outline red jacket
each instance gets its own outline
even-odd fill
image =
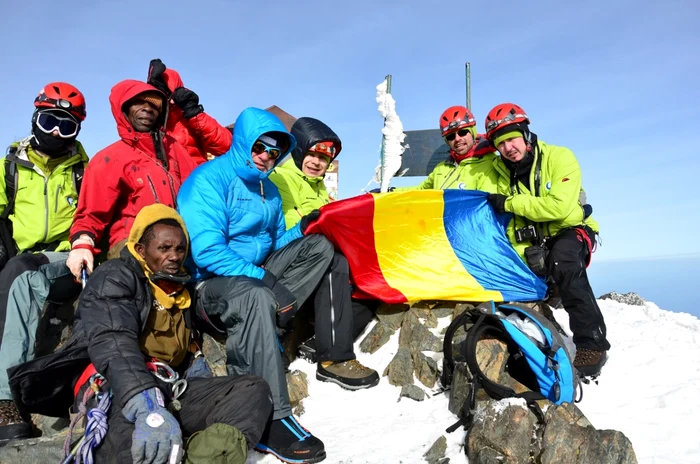
[[[137,95],[146,91],[160,92],[147,83],[134,80],[124,80],[113,87],[109,98],[113,115],[116,121],[120,140],[98,152],[90,161],[85,170],[81,191],[70,234],[72,242],[83,233],[91,236],[97,245],[106,237],[109,248],[127,238],[135,217],[144,206],[161,203],[174,208],[181,184],[196,166],[184,148],[175,139],[164,133],[161,126],[163,151],[168,163],[167,168],[157,159],[155,145],[152,134],[135,132],[122,111],[123,104]]]
[[[217,156],[227,152],[231,148],[232,134],[229,130],[222,126],[213,118],[204,112],[188,120],[183,117],[182,109],[171,103],[166,128],[168,134],[172,136],[185,147],[197,165],[204,163],[207,159],[207,153]],[[168,68],[164,73],[164,79],[171,91],[184,86],[183,82],[178,72]]]

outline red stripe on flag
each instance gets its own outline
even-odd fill
[[[333,202],[322,207],[320,218],[307,229],[307,233],[319,233],[325,236],[344,254],[348,261],[352,279],[357,287],[353,297],[363,299],[378,299],[387,303],[402,303],[407,301],[405,296],[399,291],[389,286],[383,275],[378,262],[374,236],[374,195],[366,194],[349,199]],[[344,250],[352,250],[352,254]]]

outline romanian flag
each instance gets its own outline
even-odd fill
[[[427,190],[377,194],[366,194],[325,205],[319,220],[311,225],[307,233],[322,233],[346,256],[356,288],[354,296],[358,298],[378,299],[387,303],[398,303],[423,300],[488,301],[536,301],[544,298],[546,291],[544,281],[532,273],[510,244],[504,232],[511,214],[496,214],[488,203],[486,192],[453,189],[449,190]]]

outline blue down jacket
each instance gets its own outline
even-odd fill
[[[290,141],[290,148],[276,160],[276,166],[296,147],[296,141],[275,115],[257,108],[246,108],[235,121],[233,141],[230,150],[223,155],[196,168],[181,187],[178,197],[178,209],[185,222],[190,237],[191,255],[188,267],[196,281],[215,276],[245,276],[262,279],[264,271],[260,266],[271,252],[303,236],[298,225],[286,231],[281,199],[278,188],[267,178],[271,171],[261,172],[253,162],[251,152],[253,144],[265,132],[281,132],[286,134]]]

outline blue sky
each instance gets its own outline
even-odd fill
[[[16,2],[4,8],[0,26],[3,41],[0,97],[5,106],[0,119],[5,144],[29,133],[33,98],[45,83],[58,80],[71,82],[86,94],[88,116],[80,136],[90,155],[117,139],[116,127],[108,105],[109,90],[122,78],[145,78],[149,59],[157,57],[180,72],[186,85],[198,93],[207,112],[223,123],[231,123],[244,107],[277,105],[296,116],[312,116],[327,122],[345,142],[340,159],[340,197],[357,195],[371,177],[377,164],[382,122],[375,105],[375,86],[389,73],[393,75],[393,92],[405,130],[434,128],[443,109],[465,101],[464,62],[472,62],[472,104],[481,132],[486,112],[496,104],[511,100],[525,108],[540,139],[573,149],[582,167],[585,187],[601,227],[603,243],[595,259],[611,260],[684,254],[700,256],[697,179],[700,168],[698,58],[700,5],[695,0],[640,2],[625,0],[598,2],[430,2],[420,1],[368,2],[275,1],[115,2],[100,0],[58,7],[47,1]],[[420,182],[418,178],[397,180],[395,186]]]

